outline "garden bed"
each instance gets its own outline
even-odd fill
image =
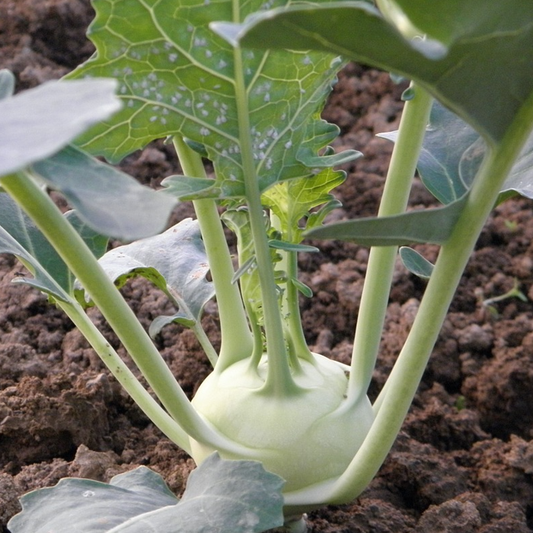
[[[407,532],[527,532],[533,525],[533,409],[533,278],[531,201],[519,200],[500,205],[488,222],[464,276],[407,421],[390,456],[367,491],[353,504],[321,509],[308,516],[312,533]],[[48,305],[45,297],[28,288],[11,284],[23,270],[11,257],[0,256],[0,529],[19,508],[17,498],[29,490],[54,484],[63,476],[78,476],[102,480],[141,464],[160,472],[177,494],[182,491],[193,461],[159,433],[107,373],[92,350],[61,312]],[[333,217],[375,215],[392,145],[374,135],[397,128],[404,85],[395,85],[386,74],[351,64],[344,69],[323,116],[342,128],[335,148],[356,148],[366,156],[347,167],[348,178],[336,193],[344,205]],[[0,0],[0,68],[9,68],[16,74],[19,91],[62,76],[90,55],[93,47],[83,35],[93,14],[88,0]],[[306,335],[314,350],[348,363],[368,249],[348,243],[319,243],[321,253],[301,255],[302,280],[314,289],[314,299],[301,301]],[[409,329],[426,284],[397,265],[379,361],[370,392],[374,398],[383,384]],[[188,394],[192,395],[210,368],[191,332],[170,325],[156,341],[160,350]],[[142,153],[129,156],[122,167],[145,184],[157,186],[163,177],[178,171],[175,155],[161,143],[154,143]],[[144,324],[160,314],[170,312],[163,297],[140,279],[123,290]],[[411,200],[412,207],[432,204],[432,198],[416,183]],[[216,339],[216,306],[209,305],[204,319],[207,328]],[[528,301],[510,297],[490,304],[486,300],[506,294],[516,284]],[[429,259],[435,258],[435,247],[419,247]],[[177,209],[176,219],[191,212],[186,204]]]

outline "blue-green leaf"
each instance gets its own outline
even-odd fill
[[[66,295],[71,293],[74,282],[73,276],[59,255],[32,221],[11,198],[7,193],[0,193],[0,226],[2,230],[1,247],[0,252],[13,254],[18,257],[33,274],[35,279],[20,277],[14,281],[28,284],[59,299],[66,300]],[[107,239],[89,228],[72,212],[66,212],[65,216],[82,237],[96,257],[102,255],[107,245]]]
[[[115,238],[125,240],[133,240],[156,234],[164,229],[171,212],[176,202],[170,195],[159,193],[138,183],[134,178],[114,168],[99,161],[76,148],[68,146],[55,155],[33,165],[33,169],[41,176],[50,187],[61,192],[83,220],[96,231]]]
[[[21,500],[23,511],[11,519],[8,526],[12,533],[47,533],[51,531],[76,531],[76,533],[92,533],[109,532],[121,526],[133,517],[155,511],[163,507],[176,505],[178,501],[164,484],[159,475],[145,467],[139,467],[138,469],[116,476],[107,484],[87,479],[70,478],[62,479],[56,486],[37,490],[24,495]]]
[[[519,194],[528,198],[533,198],[533,134],[531,134],[524,146],[519,156],[516,160],[512,168],[510,173],[505,182],[502,189],[502,193],[513,191],[515,191]]]
[[[14,94],[15,86],[15,78],[11,71],[3,68],[0,72],[0,100],[10,97]]]
[[[199,320],[204,306],[214,295],[213,284],[205,279],[209,268],[197,221],[186,219],[161,234],[118,247],[108,252],[100,259],[100,263],[110,278],[120,287],[131,277],[142,276],[148,279],[171,299],[179,309],[179,313],[173,317],[174,320],[183,319],[181,323],[194,324]]]
[[[468,197],[468,192],[462,198],[443,207],[412,211],[393,216],[365,218],[344,221],[320,227],[307,232],[306,237],[324,239],[349,240],[367,246],[390,246],[403,245],[411,243],[428,243],[443,244],[449,237]]]
[[[121,104],[114,94],[117,84],[114,80],[80,80],[78,81],[59,81],[49,82],[11,97],[0,99],[0,176],[15,172],[35,162],[50,156],[57,152],[89,127],[110,116],[120,108]]]
[[[167,192],[179,200],[184,201],[202,198],[215,198],[220,197],[221,193],[220,189],[216,185],[215,180],[208,178],[194,178],[178,175],[174,175],[166,177],[161,183]]]
[[[28,253],[26,249],[11,236],[5,229],[0,226],[0,253],[4,253],[11,254],[17,257],[32,274],[35,278],[17,277],[14,282],[24,283],[34,287],[41,291],[46,293],[59,300],[65,301],[69,301],[69,296],[39,262],[35,257]]]
[[[271,248],[290,252],[303,253],[312,253],[317,252],[320,250],[314,246],[299,244],[297,244],[279,240],[277,239],[269,239],[269,245]]]
[[[245,47],[268,48],[286,48],[296,50],[319,50],[333,53],[414,79],[468,122],[490,142],[498,143],[533,92],[533,27],[531,23],[532,6],[530,0],[394,0],[399,12],[390,22],[375,8],[366,2],[348,1],[325,4],[305,3],[256,15],[237,28],[231,29],[231,37]],[[416,27],[423,38],[413,38],[413,34],[404,33],[404,27]]]
[[[485,146],[478,133],[455,114],[447,109],[439,103],[435,102],[432,109],[417,167],[422,181],[428,190],[443,204],[448,204],[463,196],[470,187],[485,154]],[[396,141],[397,131],[378,135],[394,142]]]
[[[159,475],[144,467],[114,477],[109,484],[85,479],[70,478],[61,480],[56,486],[30,492],[21,498],[23,511],[11,519],[8,526],[11,533],[47,533],[51,532],[100,533],[145,533],[152,531],[159,533],[212,533],[216,531],[230,531],[234,533],[258,533],[283,524],[283,499],[281,492],[283,481],[276,475],[266,472],[258,462],[222,460],[216,453],[205,460],[201,466],[190,475],[186,489],[180,501],[172,494]]]
[[[409,247],[400,247],[399,254],[401,259],[405,267],[412,273],[424,279],[429,279],[432,273],[434,267],[432,263],[426,259],[419,253],[415,250]]]

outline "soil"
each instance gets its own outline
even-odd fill
[[[350,505],[331,506],[309,514],[310,530],[315,533],[453,533],[523,533],[533,528],[533,307],[533,278],[531,202],[517,199],[498,207],[484,229],[464,276],[402,432],[378,476],[360,498]],[[7,520],[19,510],[18,497],[29,490],[54,484],[63,476],[79,476],[107,481],[112,475],[144,464],[161,473],[175,492],[180,493],[194,462],[159,433],[106,373],[104,367],[69,321],[37,292],[11,282],[21,268],[12,257],[0,256],[0,530],[6,531]],[[342,128],[335,148],[357,148],[366,156],[347,167],[348,179],[336,192],[343,205],[336,217],[375,215],[390,153],[390,145],[375,134],[397,128],[403,85],[395,85],[387,74],[350,64],[343,70],[324,115]],[[64,75],[92,53],[92,46],[83,35],[93,15],[89,0],[0,0],[0,67],[14,71],[19,91]],[[321,243],[321,254],[301,256],[302,280],[313,288],[316,297],[301,304],[307,338],[315,350],[346,363],[350,355],[352,331],[357,315],[368,250],[350,243]],[[373,398],[382,386],[406,336],[426,284],[397,265],[379,361],[370,392]],[[189,396],[210,370],[191,332],[173,326],[165,329],[156,343]],[[157,186],[162,178],[179,170],[173,153],[161,143],[155,143],[142,152],[126,158],[122,166],[144,183]],[[144,282],[134,280],[124,292],[144,324],[165,310],[164,298]],[[431,205],[432,198],[416,182],[411,200],[412,206]],[[527,301],[509,297],[487,306],[484,300],[505,294],[517,283]],[[204,319],[207,328],[216,338],[216,308],[210,305]],[[435,258],[436,247],[419,247],[429,259]]]

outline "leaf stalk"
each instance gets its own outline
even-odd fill
[[[217,371],[221,371],[238,361],[249,357],[253,349],[253,342],[238,285],[232,282],[234,271],[233,265],[215,200],[201,199],[193,202],[204,243],[217,298],[217,303],[219,311],[222,342],[218,361],[216,367]],[[176,136],[172,139],[184,173],[189,176],[205,178],[206,174],[200,155],[193,151],[182,138]]]
[[[367,392],[378,355],[397,253],[398,246],[387,246],[385,247],[373,247],[370,251],[365,281],[362,294],[354,339],[349,388],[349,398],[356,400]],[[429,93],[417,84],[412,82],[411,88],[414,92],[414,97],[405,103],[398,134],[384,188],[378,214],[381,217],[399,214],[406,210],[409,195],[433,100]]]
[[[250,225],[253,239],[261,290],[264,316],[264,323],[268,360],[268,370],[264,388],[265,393],[269,392],[276,396],[283,396],[294,392],[298,389],[291,375],[279,306],[277,289],[267,236],[265,230],[263,208],[261,201],[261,194],[253,157],[248,101],[244,76],[244,68],[241,48],[234,48],[235,66],[235,86],[237,106],[239,121],[239,135],[243,169],[246,199],[249,212]]]

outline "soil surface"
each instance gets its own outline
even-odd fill
[[[391,454],[366,492],[351,505],[333,506],[311,513],[308,520],[313,533],[441,533],[523,533],[533,528],[533,306],[533,271],[531,202],[519,199],[500,206],[489,220],[470,261],[410,413]],[[11,283],[21,268],[12,257],[0,256],[0,531],[6,531],[7,520],[19,510],[18,497],[29,490],[54,484],[63,476],[80,476],[106,481],[112,476],[141,464],[160,472],[175,492],[180,493],[194,462],[160,434],[107,374],[102,364],[71,324],[36,291]],[[335,148],[358,148],[366,156],[347,168],[349,178],[336,192],[343,205],[336,217],[375,215],[390,154],[390,145],[375,134],[397,128],[403,87],[393,84],[387,74],[349,64],[342,73],[324,115],[343,130]],[[0,67],[14,71],[20,91],[64,75],[92,53],[92,46],[83,35],[93,15],[89,0],[0,0]],[[321,253],[301,257],[302,280],[312,286],[316,297],[302,303],[306,334],[314,350],[347,363],[350,355],[352,332],[357,315],[368,250],[352,244],[333,242],[321,245]],[[382,386],[406,336],[426,285],[397,265],[380,356],[371,389],[373,398]],[[166,328],[156,343],[189,396],[210,370],[192,334],[175,326]],[[124,160],[123,167],[143,182],[157,186],[162,178],[179,170],[173,153],[160,142]],[[156,315],[167,312],[164,298],[142,281],[133,281],[124,292],[145,325]],[[429,205],[433,199],[416,183],[410,203],[414,206]],[[506,294],[516,283],[526,299],[508,298],[489,305],[483,301]],[[206,328],[216,337],[216,308],[210,305],[205,317]],[[435,258],[436,248],[420,247],[429,259]]]

